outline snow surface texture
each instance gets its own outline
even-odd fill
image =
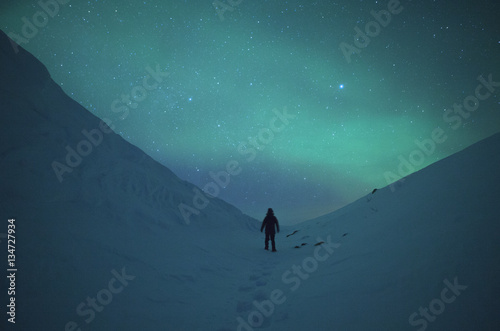
[[[391,187],[385,187],[331,214],[290,227],[283,226],[276,238],[278,253],[264,251],[264,235],[259,232],[260,223],[220,200],[214,199],[186,224],[178,209],[179,202],[192,203],[194,186],[184,181],[114,133],[103,134],[103,139],[60,183],[52,168],[52,161],[64,162],[67,146],[75,147],[85,138],[81,131],[99,128],[100,120],[70,99],[51,78],[45,67],[20,47],[17,54],[3,32],[0,36],[1,99],[0,162],[1,179],[0,194],[0,233],[6,233],[8,218],[16,218],[16,325],[7,322],[7,298],[2,294],[0,330],[417,330],[500,330],[500,244],[499,199],[500,134],[495,135],[412,175]],[[2,261],[7,261],[6,239],[0,236]],[[8,280],[3,276],[2,293],[9,287]]]

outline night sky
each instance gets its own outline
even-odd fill
[[[406,173],[420,169],[500,131],[500,101],[496,94],[500,82],[500,27],[498,23],[499,3],[495,1],[259,1],[255,0],[185,1],[78,1],[32,0],[0,4],[0,28],[43,62],[66,93],[97,116],[108,119],[120,135],[175,172],[178,176],[203,188],[212,181],[226,187],[213,194],[233,204],[249,215],[262,220],[268,207],[272,207],[283,224],[297,222],[332,211],[398,179]],[[236,162],[238,171],[227,180],[224,171]]]

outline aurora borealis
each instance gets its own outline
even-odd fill
[[[495,85],[482,88],[480,103],[463,117],[456,106],[474,94],[482,79],[500,82],[500,26],[496,23],[499,4],[493,1],[311,1],[132,1],[21,1],[0,5],[0,28],[42,61],[67,94],[99,117],[111,120],[116,132],[182,177],[202,188],[235,160],[240,168],[218,195],[251,216],[262,219],[268,207],[272,207],[283,224],[304,220],[332,211],[388,183],[383,174],[397,171],[401,158],[406,159],[419,148],[416,142],[431,138],[437,128],[448,136],[412,170],[418,170],[500,131],[500,106]],[[452,115],[462,116],[460,121],[450,119]],[[358,49],[346,57],[346,49],[351,50]]]

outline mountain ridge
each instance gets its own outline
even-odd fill
[[[131,189],[131,193],[141,199],[152,197],[158,207],[166,202],[170,207],[170,217],[175,217],[179,223],[185,223],[185,219],[178,208],[181,203],[192,203],[195,186],[178,178],[173,172],[148,156],[138,148],[128,143],[110,129],[105,122],[89,112],[66,95],[58,84],[51,79],[48,70],[34,57],[19,46],[16,54],[7,36],[2,31],[0,35],[2,72],[5,78],[0,84],[2,103],[9,112],[1,132],[2,141],[0,155],[5,155],[2,172],[9,177],[24,178],[20,183],[7,182],[8,186],[4,186],[3,195],[7,199],[13,195],[22,196],[27,192],[19,192],[18,187],[30,187],[33,195],[40,199],[45,197],[51,201],[72,201],[81,200],[99,204],[104,203],[105,195],[118,187]],[[193,215],[192,220],[207,218],[207,213],[214,212],[221,208],[235,208],[216,198],[212,198],[204,210],[199,210],[200,215]],[[129,166],[137,171],[140,182],[131,182],[137,176],[120,176],[116,170]],[[44,195],[43,191],[51,191],[50,185],[58,185],[57,196]],[[37,164],[30,164],[30,157],[37,157]],[[81,182],[80,189],[74,190],[75,182]],[[96,185],[102,190],[90,189],[89,185]],[[101,197],[91,196],[97,192],[102,192]],[[173,189],[167,193],[166,183]],[[33,75],[28,78],[25,70]],[[12,152],[17,150],[15,157]],[[14,164],[20,165],[13,169]]]
[[[415,173],[394,185],[382,188],[333,213],[291,226],[282,226],[277,238],[277,254],[263,250],[264,238],[258,222],[222,200],[214,198],[187,222],[178,209],[179,203],[192,204],[197,188],[184,181],[114,133],[107,133],[99,144],[90,142],[100,140],[94,129],[100,128],[100,120],[68,97],[50,77],[41,63],[22,49],[14,57],[10,41],[0,33],[0,70],[9,74],[0,83],[0,104],[6,107],[6,120],[0,123],[0,171],[2,178],[0,189],[0,216],[2,220],[15,219],[16,253],[16,325],[10,329],[121,330],[307,330],[381,330],[466,329],[497,330],[499,325],[500,290],[496,282],[500,274],[498,204],[500,193],[499,155],[500,135],[495,135]],[[60,183],[51,167],[54,161],[65,162],[66,145],[75,150],[84,138],[93,148]],[[448,283],[457,290],[467,287],[451,301],[449,296],[442,302],[440,294]],[[0,258],[7,262],[7,252],[3,249]],[[94,132],[91,140],[81,131]],[[9,287],[8,279],[4,277],[3,288]],[[8,322],[3,318],[0,323],[2,327]]]

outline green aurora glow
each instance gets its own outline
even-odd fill
[[[241,170],[219,196],[259,220],[271,206],[284,224],[307,219],[332,211],[388,183],[383,173],[397,171],[400,155],[406,158],[416,149],[415,140],[429,139],[434,128],[442,128],[448,136],[415,170],[433,163],[499,131],[500,115],[496,91],[455,131],[442,119],[445,111],[474,93],[479,74],[500,82],[500,46],[497,16],[499,4],[493,1],[422,1],[401,1],[402,9],[359,54],[352,55],[349,64],[339,46],[342,42],[353,44],[356,26],[362,28],[375,18],[369,12],[385,10],[389,1],[242,1],[230,11],[223,12],[223,21],[210,1],[143,1],[128,3],[113,1],[69,1],[58,6],[57,14],[22,46],[39,58],[48,68],[54,80],[62,85],[65,92],[99,117],[112,119],[116,131],[181,177],[201,187],[213,180],[208,173],[223,171],[230,160],[238,160]],[[148,67],[154,68],[170,74],[141,100],[131,100],[137,104],[123,120],[111,103],[142,83]],[[23,16],[29,20],[42,9],[35,0],[0,5],[0,26],[6,33],[22,35]],[[293,116],[280,132],[273,132],[251,160],[237,149],[242,143],[252,149],[248,139],[268,131],[275,110],[281,112],[285,109]]]

